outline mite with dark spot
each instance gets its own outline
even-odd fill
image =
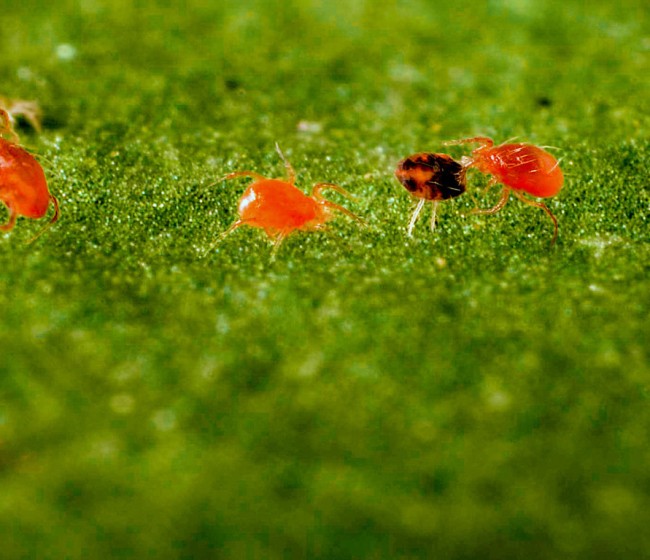
[[[464,193],[466,189],[465,176],[465,167],[446,154],[424,153],[416,153],[400,161],[396,168],[395,175],[402,185],[415,197],[420,199],[417,204],[409,222],[407,231],[410,236],[426,201],[432,201],[431,231],[434,231],[436,224],[437,205],[439,201],[446,200],[457,197]]]

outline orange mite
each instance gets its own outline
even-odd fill
[[[334,210],[340,212],[364,224],[363,220],[343,207],[322,197],[322,190],[331,189],[351,199],[353,197],[338,185],[327,183],[319,183],[313,186],[311,197],[295,187],[295,172],[276,143],[276,149],[284,163],[287,171],[287,179],[270,179],[250,171],[232,172],[219,180],[228,180],[241,177],[251,177],[255,180],[245,191],[240,199],[238,206],[239,218],[218,238],[217,243],[236,229],[245,225],[263,229],[274,242],[274,255],[284,239],[295,230],[308,231],[322,229],[327,221],[332,218]]]
[[[524,203],[543,209],[554,222],[554,234],[551,245],[555,243],[558,233],[558,222],[547,206],[541,202],[530,199],[523,194],[523,191],[533,196],[545,198],[555,196],[561,190],[563,183],[563,175],[558,162],[550,153],[534,145],[523,143],[508,143],[495,146],[492,139],[485,137],[476,137],[450,142],[448,144],[473,143],[481,144],[472,153],[472,158],[463,158],[466,169],[473,167],[484,173],[492,175],[488,187],[498,184],[504,185],[501,198],[494,207],[487,209],[476,209],[472,213],[483,214],[494,214],[503,208],[507,202],[511,191]]]
[[[431,231],[435,229],[436,221],[437,205],[439,201],[457,197],[464,193],[466,189],[465,180],[465,168],[459,163],[446,154],[418,153],[406,158],[399,162],[394,175],[406,189],[415,197],[420,199],[411,217],[408,227],[408,236],[412,237],[412,231],[426,201],[431,201],[433,208],[431,223]]]
[[[59,216],[59,207],[57,199],[49,193],[45,176],[42,167],[32,155],[17,144],[18,138],[12,128],[8,113],[0,108],[0,200],[5,203],[9,211],[9,220],[6,224],[0,225],[0,230],[8,231],[14,227],[18,216],[23,216],[35,219],[42,218],[47,212],[50,202],[54,205],[55,212],[48,225],[31,240],[32,241],[42,233],[48,227],[57,221]],[[1,135],[9,136],[5,140]]]

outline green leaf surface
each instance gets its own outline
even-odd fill
[[[112,558],[369,559],[643,558],[650,551],[649,350],[650,17],[644,1],[568,1],[284,0],[163,1],[87,0],[52,2],[3,3],[0,42],[0,95],[39,101],[45,117],[40,135],[19,120],[20,142],[39,157],[61,208],[61,220],[31,245],[25,243],[44,224],[21,217],[13,231],[0,235],[0,557],[10,559]],[[444,146],[442,142],[478,135],[551,146],[566,176],[564,189],[547,203],[559,222],[559,240],[551,249],[552,223],[542,211],[513,199],[495,216],[469,215],[474,206],[488,207],[498,200],[497,189],[483,193],[487,178],[474,170],[468,172],[468,195],[440,204],[437,230],[428,231],[428,208],[409,239],[405,231],[414,202],[392,175],[398,160],[422,151],[469,155],[470,146]],[[241,228],[212,248],[216,238],[237,218],[237,202],[250,179],[214,183],[229,172],[245,170],[280,178],[286,171],[274,148],[276,141],[296,170],[298,187],[308,193],[315,182],[337,183],[358,199],[327,194],[369,223],[365,228],[341,214],[319,232],[295,232],[271,258],[272,245],[261,229]]]

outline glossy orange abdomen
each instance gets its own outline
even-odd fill
[[[0,138],[0,199],[11,209],[18,214],[30,218],[41,218],[46,214],[50,201],[50,197],[45,176],[42,168],[35,158],[28,152],[16,144]]]
[[[555,157],[541,148],[528,144],[516,143],[476,149],[474,153],[475,166],[482,172],[492,174],[503,184],[514,189],[524,191],[534,196],[541,197],[550,197],[555,195],[560,191],[563,184],[563,174]]]
[[[265,179],[253,183],[246,189],[239,202],[238,210],[241,219],[250,225],[262,228],[271,236],[281,232],[287,233],[296,229],[309,229],[324,221],[325,217],[323,208],[311,198],[289,183],[275,179]]]

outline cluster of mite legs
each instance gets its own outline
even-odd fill
[[[435,228],[438,202],[458,197],[465,192],[467,171],[472,168],[490,176],[488,187],[502,185],[501,198],[492,208],[472,210],[477,214],[494,214],[504,207],[511,193],[527,204],[543,209],[553,222],[554,230],[551,245],[555,243],[558,230],[557,220],[545,204],[531,197],[543,198],[555,196],[562,188],[563,178],[558,161],[545,149],[526,143],[507,143],[495,146],[491,138],[475,137],[446,143],[451,144],[475,143],[479,146],[458,162],[448,155],[439,153],[416,153],[399,162],[394,175],[418,202],[409,222],[407,231],[410,236],[426,202],[432,202],[431,231]],[[270,179],[251,171],[231,172],[217,182],[245,177],[254,179],[239,200],[238,218],[217,240],[215,244],[241,226],[249,226],[263,229],[274,242],[274,253],[286,237],[296,230],[319,230],[338,211],[363,224],[363,220],[342,206],[324,198],[323,191],[330,189],[352,199],[350,193],[333,183],[317,183],[309,196],[295,187],[295,171],[276,145],[277,150],[285,165],[287,177],[283,179]],[[38,131],[40,127],[40,112],[37,103],[0,98],[0,199],[8,207],[9,219],[0,230],[11,230],[19,216],[37,219],[45,216],[51,202],[55,212],[47,225],[29,241],[32,241],[59,218],[59,202],[49,191],[44,172],[35,158],[21,146],[13,125],[14,118],[21,116]]]

